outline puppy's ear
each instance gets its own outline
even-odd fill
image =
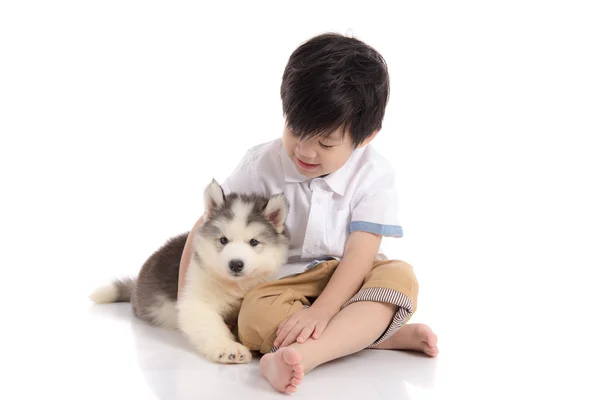
[[[224,202],[224,192],[222,188],[214,178],[206,188],[204,192],[205,212],[204,212],[207,217],[213,214],[216,208],[220,207]]]
[[[264,214],[269,221],[273,224],[275,228],[278,233],[282,233],[284,231],[286,219],[289,211],[289,204],[287,200],[282,193],[270,197],[269,201],[263,211]]]

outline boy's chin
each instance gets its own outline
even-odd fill
[[[308,178],[315,178],[327,175],[320,167],[314,171],[307,171],[298,167],[296,167],[297,172],[304,176]]]

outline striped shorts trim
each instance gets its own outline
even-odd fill
[[[368,348],[374,347],[386,340],[395,333],[402,327],[404,322],[413,312],[413,303],[409,298],[400,292],[387,288],[364,288],[343,305],[342,309],[355,302],[360,301],[370,301],[394,304],[399,307],[398,311],[394,314],[392,321],[386,330],[376,341],[371,344]],[[274,352],[279,349],[274,345],[269,352]],[[307,309],[309,306],[305,306]]]
[[[399,307],[398,311],[394,315],[392,321],[384,333],[373,343],[368,347],[374,347],[387,339],[400,329],[407,318],[409,316],[413,313],[413,303],[409,298],[400,292],[387,288],[363,288],[342,307],[343,308],[357,301],[370,301],[393,304]]]

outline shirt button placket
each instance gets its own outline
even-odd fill
[[[320,247],[319,241],[321,240],[321,229],[323,222],[324,214],[322,206],[322,190],[320,189],[320,185],[316,185],[315,182],[311,182],[311,188],[312,192],[310,213],[309,215],[304,246],[305,257],[310,258],[316,257]]]

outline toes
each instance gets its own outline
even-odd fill
[[[297,374],[301,374],[302,377],[304,374],[304,368],[302,364],[297,364],[295,365],[291,365],[292,370]]]
[[[288,393],[294,393],[299,389],[296,386],[292,385],[288,385],[285,390]]]
[[[436,357],[438,355],[439,351],[440,350],[436,347],[438,346],[434,346],[427,354],[433,357]]]
[[[425,326],[423,326],[421,332],[422,337],[424,342],[431,347],[435,347],[437,343],[437,336],[429,327]]]
[[[431,346],[424,342],[423,343],[422,351],[426,354],[432,357],[435,357],[439,352],[437,346]]]
[[[284,348],[282,354],[283,360],[289,365],[293,367],[301,362],[301,355],[296,350],[289,348]]]
[[[432,347],[436,347],[437,342],[437,338],[431,337],[427,337],[425,341],[426,342],[428,346]]]
[[[304,367],[300,364],[293,364],[289,361],[298,361],[301,359],[300,355],[296,350],[289,348],[278,349],[276,353],[266,355],[261,358],[260,365],[262,374],[277,391],[285,393],[293,393],[297,391],[297,387],[301,382],[304,375]]]

